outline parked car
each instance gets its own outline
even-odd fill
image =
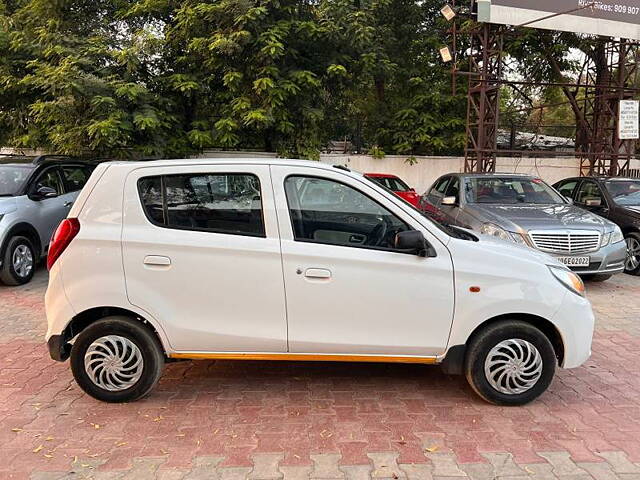
[[[534,176],[511,174],[463,174],[458,173],[441,176],[422,199],[438,210],[438,215],[444,222],[475,230],[482,233],[531,247],[550,254],[574,271],[595,281],[602,281],[624,271],[626,252],[623,235],[619,227],[608,220],[575,206],[542,180]]]
[[[51,235],[62,219],[66,217],[76,197],[90,175],[93,167],[88,164],[64,157],[50,156],[29,157],[4,155],[0,157],[0,281],[8,285],[24,284],[30,281],[40,258],[46,255]]]
[[[75,380],[89,395],[107,402],[131,401],[147,394],[159,380],[166,359],[225,359],[393,362],[441,364],[447,373],[464,373],[472,386],[485,399],[496,404],[517,405],[531,401],[548,388],[558,364],[566,369],[580,366],[590,355],[594,317],[580,278],[554,259],[532,249],[436,225],[410,205],[359,174],[338,167],[293,160],[200,160],[100,163],[53,238],[48,263],[50,275],[46,296],[47,338],[50,354],[56,361],[70,359]]]
[[[416,193],[415,189],[408,186],[405,182],[395,175],[375,173],[365,173],[364,176],[384,187],[390,190],[396,195],[417,207],[420,200],[420,195]]]
[[[570,199],[577,205],[617,224],[621,229],[625,238],[627,249],[627,255],[624,272],[635,275],[640,275],[640,179],[609,177],[582,177],[565,179],[553,185],[561,194]]]

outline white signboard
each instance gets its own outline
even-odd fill
[[[619,138],[622,140],[631,140],[640,138],[639,124],[640,114],[640,102],[636,100],[620,100],[619,117]]]

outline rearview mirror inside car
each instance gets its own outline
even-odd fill
[[[426,240],[422,232],[415,230],[406,231],[397,233],[395,239],[395,249],[401,252],[415,254],[424,257],[436,257],[437,255],[435,250],[431,244]]]
[[[444,205],[450,205],[450,206],[458,204],[457,203],[457,198],[454,196],[448,196],[443,198],[441,204]]]

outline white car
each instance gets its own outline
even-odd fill
[[[293,160],[196,160],[113,162],[99,165],[55,234],[49,252],[50,279],[46,296],[47,338],[51,356],[60,362],[70,357],[75,380],[91,397],[110,402],[132,401],[148,394],[157,382],[167,359],[204,359],[387,362],[441,364],[446,373],[463,373],[480,397],[496,404],[517,405],[529,402],[544,392],[551,382],[557,365],[573,369],[589,358],[595,318],[579,277],[548,255],[519,245],[475,236],[469,231],[439,227],[410,205],[359,174],[344,168]]]

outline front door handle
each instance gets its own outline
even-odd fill
[[[330,279],[331,277],[331,271],[327,269],[315,268],[310,268],[305,271],[305,277],[309,278],[320,279]]]
[[[72,206],[73,205],[73,201],[68,201],[64,203],[64,207],[68,207],[67,208]]]
[[[144,263],[145,265],[156,266],[170,266],[171,264],[171,260],[169,257],[163,256],[149,255],[151,256],[146,256],[144,259]]]

